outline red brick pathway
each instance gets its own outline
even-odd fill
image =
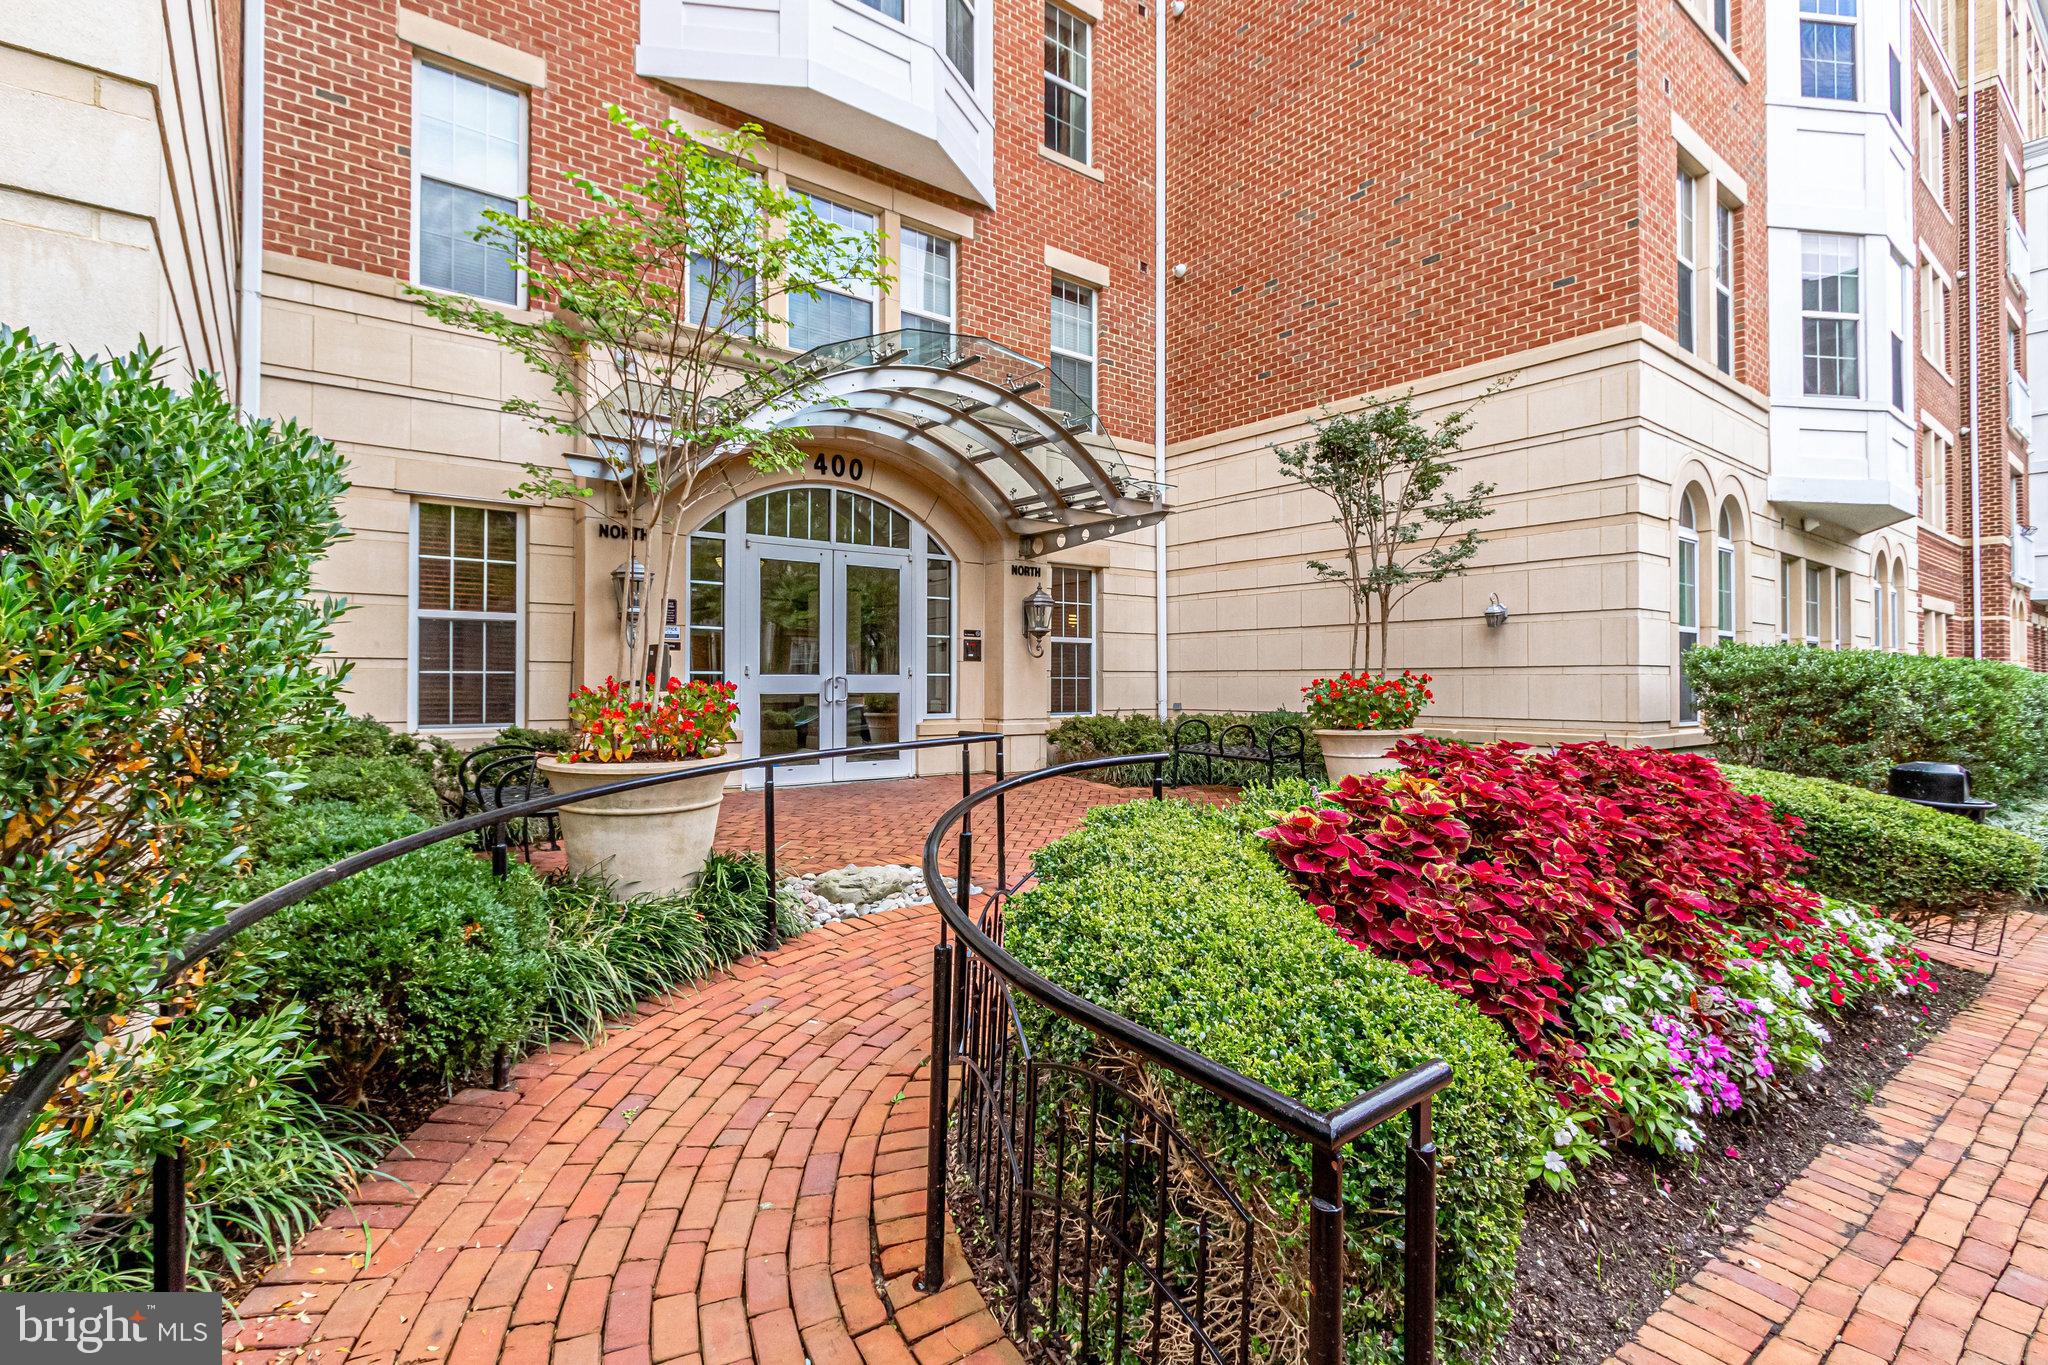
[[[825,927],[688,991],[651,1003],[594,1049],[566,1043],[519,1064],[513,1091],[466,1090],[437,1112],[348,1204],[332,1212],[245,1299],[226,1354],[238,1361],[595,1363],[768,1361],[775,1365],[1018,1360],[949,1243],[947,1284],[927,1297],[910,1283],[922,1255],[930,957],[938,921],[925,907]],[[784,871],[918,860],[929,826],[960,794],[957,776],[778,792],[778,834]],[[1008,824],[1018,871],[1031,850],[1077,825],[1089,806],[1147,794],[1069,779],[1051,779],[1012,800]],[[731,794],[721,815],[721,847],[759,848],[761,797]]]
[[[2030,914],[2017,926],[1986,990],[1882,1090],[1869,1111],[1878,1130],[1865,1141],[1833,1144],[1728,1248],[1677,1291],[1617,1355],[1629,1365],[1726,1365],[1751,1360],[1778,1365],[1962,1362],[2048,1364],[2048,1192],[2048,916]],[[1953,958],[1982,969],[1988,960],[1959,952]]]

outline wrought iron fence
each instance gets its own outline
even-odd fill
[[[1008,880],[1007,794],[1047,778],[1133,764],[1151,765],[1153,799],[1163,796],[1164,752],[1084,760],[993,783],[963,796],[932,829],[924,849],[924,874],[945,923],[934,951],[925,1261],[919,1287],[936,1292],[944,1278],[944,1218],[950,1198],[963,1234],[996,1270],[1010,1332],[1072,1360],[1240,1364],[1271,1358],[1280,1334],[1296,1330],[1310,1365],[1333,1365],[1344,1357],[1344,1149],[1367,1131],[1405,1112],[1409,1119],[1404,1192],[1403,1357],[1411,1365],[1435,1360],[1436,1155],[1430,1100],[1453,1076],[1440,1060],[1394,1078],[1334,1111],[1317,1110],[1074,994],[1026,967],[1003,948],[1004,907],[1031,876]],[[1261,1307],[1256,1250],[1262,1230],[1244,1195],[1177,1123],[1156,1085],[1161,1070],[1204,1089],[1310,1148],[1306,1322],[1293,1326]],[[976,911],[972,877],[974,811],[992,804],[995,878]],[[1083,1056],[1058,1055],[1042,1046],[1054,1018],[1079,1027],[1091,1041]],[[940,872],[950,839],[957,857],[959,896],[949,893]]]
[[[571,794],[549,794],[483,810],[360,852],[259,896],[228,915],[221,924],[194,937],[171,954],[152,995],[162,998],[185,972],[264,919],[356,874],[445,840],[479,836],[499,876],[508,874],[512,830],[578,802],[715,773],[764,772],[765,943],[779,945],[775,769],[840,758],[875,757],[917,750],[959,747],[963,797],[972,791],[972,754],[976,745],[993,744],[994,777],[1003,780],[1004,737],[991,731],[967,734],[737,760],[680,771],[629,778]],[[186,1184],[191,1151],[183,1146],[154,1159],[150,1208],[153,1288],[157,1292],[178,1292],[188,1284]],[[56,1041],[56,1048],[20,1074],[0,1102],[0,1169],[10,1165],[38,1115],[91,1044],[91,1035],[81,1021]],[[501,1049],[493,1064],[493,1085],[501,1090],[509,1087],[510,1056]]]

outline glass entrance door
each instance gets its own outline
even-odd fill
[[[846,746],[895,743],[912,737],[906,706],[913,654],[908,633],[907,559],[902,556],[835,550],[835,604],[838,609],[836,689],[828,695]],[[834,760],[836,779],[908,775],[914,771],[914,756],[908,752],[863,759]]]
[[[828,607],[832,578],[832,552],[822,546],[765,546],[758,556],[755,593],[758,661],[751,706],[742,709],[741,724],[756,731],[759,756],[796,755],[836,747],[829,735],[828,703],[837,670],[828,657],[832,644]],[[777,776],[794,780],[830,780],[826,762],[781,769]]]

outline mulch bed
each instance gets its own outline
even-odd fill
[[[1674,1290],[1731,1241],[1831,1142],[1858,1140],[1873,1129],[1864,1113],[1871,1098],[1935,1034],[1975,998],[1989,977],[1950,965],[1936,970],[1941,989],[1924,1016],[1917,1009],[1859,1013],[1837,1025],[1814,1093],[1710,1124],[1696,1170],[1627,1147],[1581,1174],[1578,1190],[1568,1193],[1532,1192],[1526,1208],[1514,1303],[1514,1328],[1495,1357],[1495,1365],[1575,1365],[1603,1360],[1626,1341]]]

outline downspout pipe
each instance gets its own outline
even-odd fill
[[[237,383],[240,406],[251,418],[261,415],[262,287],[265,141],[264,74],[266,61],[265,0],[243,0],[243,34],[240,107],[241,143],[239,315],[240,326]]]
[[[1155,316],[1154,370],[1154,481],[1164,486],[1167,476],[1167,283],[1171,268],[1167,258],[1167,115],[1167,21],[1171,5],[1155,0],[1153,7],[1155,18],[1155,239],[1154,262]],[[1163,723],[1168,718],[1168,626],[1167,519],[1154,526],[1156,683],[1156,714]]]
[[[1979,347],[1980,282],[1979,277],[1979,231],[1977,187],[1979,116],[1977,65],[1976,4],[1967,6],[1965,114],[1968,134],[1966,144],[1965,209],[1968,237],[1967,340],[1969,399],[1970,539],[1972,610],[1971,658],[1984,657],[1984,641],[1981,488],[1981,358]]]

